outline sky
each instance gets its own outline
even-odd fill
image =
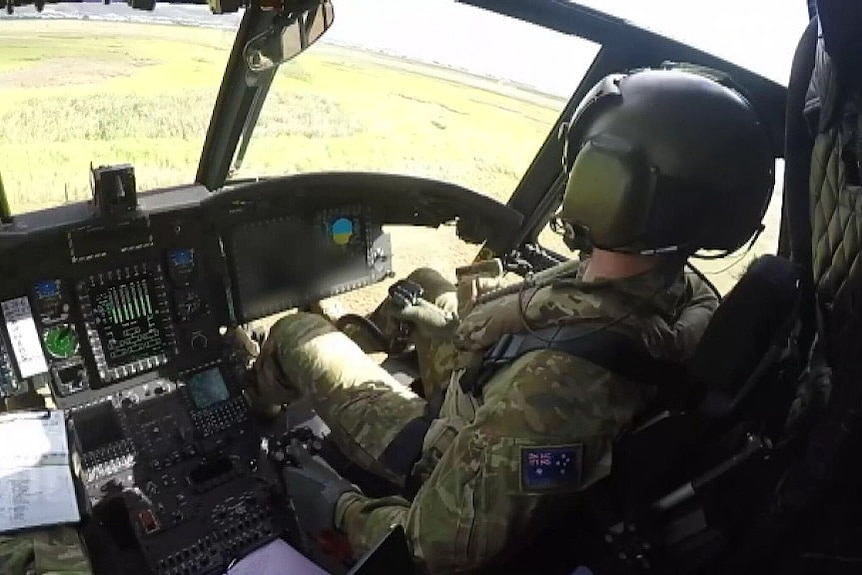
[[[580,0],[580,3],[629,20],[643,27],[662,33],[751,69],[778,82],[786,84],[795,47],[809,20],[806,0]]]
[[[569,95],[596,52],[586,41],[448,0],[334,0],[336,18],[327,40],[395,52],[533,85],[558,95]],[[806,0],[724,0],[720,2],[701,0],[580,0],[582,4],[626,19],[639,25],[715,54],[786,85],[795,46],[808,21]],[[548,53],[560,55],[548,64]],[[577,73],[566,74],[567,68]]]
[[[529,85],[541,91],[566,98],[573,92],[598,48],[583,40],[450,0],[333,0],[336,22],[322,41],[374,50],[461,69],[473,73]],[[579,0],[582,4],[625,18],[639,25],[682,41],[750,69],[782,84],[786,83],[795,46],[807,22],[806,0]],[[47,6],[43,17],[74,17],[83,13],[91,17],[179,22],[232,28],[239,24],[239,15],[212,16],[204,6],[159,5],[153,13],[133,10],[122,4],[98,4]],[[17,9],[16,17],[34,15],[31,7]]]

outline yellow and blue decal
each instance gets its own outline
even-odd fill
[[[350,241],[354,233],[354,225],[351,219],[342,217],[333,221],[330,228],[330,234],[332,239],[335,244],[340,246],[347,245]]]

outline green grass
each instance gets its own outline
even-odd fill
[[[233,37],[231,32],[183,27],[84,22],[4,22],[0,37],[0,167],[13,211],[31,210],[89,197],[88,166],[112,163],[133,163],[142,189],[190,182],[194,177],[203,140]],[[452,73],[438,73],[390,59],[319,45],[281,68],[263,111],[243,167],[237,176],[351,169],[405,173],[454,181],[505,201],[531,160],[564,103],[528,95],[513,98],[484,88],[479,81],[468,86]]]

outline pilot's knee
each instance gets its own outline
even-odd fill
[[[277,321],[270,330],[268,339],[272,339],[279,348],[297,346],[326,334],[337,331],[335,327],[323,317],[318,314],[300,312],[283,317]]]

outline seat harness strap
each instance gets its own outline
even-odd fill
[[[581,323],[554,326],[525,333],[503,335],[497,344],[488,350],[479,366],[467,369],[460,379],[461,389],[477,397],[481,397],[484,386],[499,370],[509,365],[521,356],[534,351],[549,350],[562,352],[585,360],[633,382],[660,387],[677,384],[685,379],[685,366],[656,358],[649,354],[642,342],[629,335],[590,324]]]

